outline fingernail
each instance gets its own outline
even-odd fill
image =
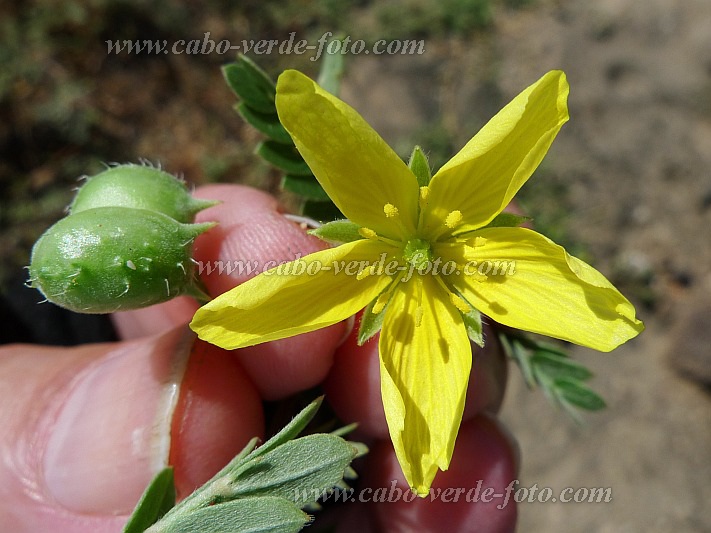
[[[60,505],[72,511],[89,514],[125,514],[130,512],[152,477],[167,464],[170,451],[170,436],[171,422],[194,336],[183,327],[159,336],[121,344],[77,375],[66,400],[58,409],[43,458],[44,476],[47,488]]]

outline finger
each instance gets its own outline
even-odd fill
[[[198,189],[196,196],[220,199],[224,202],[198,215],[201,220],[217,219],[221,224],[196,242],[195,258],[203,267],[202,279],[212,295],[216,295],[226,291],[254,276],[268,263],[274,264],[294,260],[326,247],[325,243],[306,234],[303,228],[283,216],[275,199],[263,192],[243,186],[215,185]],[[332,363],[333,352],[344,336],[346,326],[342,323],[299,336],[242,349],[234,352],[264,398],[274,400],[314,386],[324,379]],[[208,264],[213,267],[210,274],[207,269]]]
[[[344,344],[338,348],[334,357],[334,362],[324,386],[327,399],[341,419],[346,422],[357,422],[359,430],[369,436],[385,439],[389,438],[380,391],[380,375],[377,337],[362,346],[357,345],[357,332],[353,331]],[[494,412],[498,411],[504,396],[507,371],[506,361],[496,337],[491,329],[485,325],[484,330],[486,341],[484,349],[472,344],[473,359],[463,419],[467,420],[484,410]],[[413,354],[413,356],[435,356],[432,354]]]
[[[482,414],[464,423],[461,428],[449,470],[437,473],[429,497],[422,499],[407,490],[407,486],[390,443],[383,441],[372,450],[368,464],[369,510],[373,515],[376,530],[390,533],[411,532],[413,524],[417,524],[417,531],[421,533],[437,532],[460,533],[482,532],[491,533],[514,532],[516,522],[516,507],[512,490],[517,470],[517,446],[503,426],[490,415]]]
[[[178,492],[185,495],[229,461],[251,438],[263,434],[261,403],[257,392],[236,362],[204,344],[193,342],[193,336],[183,329],[131,342],[89,345],[75,348],[55,348],[24,345],[7,346],[0,350],[0,399],[4,407],[1,414],[0,456],[8,459],[0,462],[0,524],[9,531],[22,532],[48,531],[97,532],[119,531],[150,479],[170,461],[174,465]]]
[[[245,186],[229,185],[211,185],[199,188],[195,192],[196,197],[221,200],[223,202],[198,214],[197,221],[218,221],[219,225],[197,238],[194,253],[202,279],[211,295],[215,296],[229,290],[260,272],[267,263],[273,264],[293,260],[326,247],[322,241],[310,236],[297,224],[284,217],[275,198],[263,192]],[[233,352],[263,397],[269,400],[275,400],[312,387],[324,379],[332,363],[334,349],[341,341],[345,332],[344,323],[296,337]],[[120,332],[132,338],[177,324],[188,323],[197,307],[177,300],[146,309],[117,315],[115,319]]]

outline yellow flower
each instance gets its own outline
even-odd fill
[[[297,71],[286,71],[278,80],[276,102],[280,119],[323,188],[352,224],[342,223],[347,242],[261,274],[203,306],[190,324],[201,338],[229,350],[300,334],[337,323],[367,306],[370,319],[382,325],[379,343],[382,397],[391,438],[406,479],[417,493],[425,496],[438,469],[448,469],[461,420],[472,357],[468,331],[477,341],[478,311],[507,326],[554,337],[608,352],[643,331],[632,305],[600,273],[534,230],[503,226],[495,220],[536,168],[567,118],[568,85],[564,73],[552,70],[510,102],[453,158],[432,177],[418,178],[357,112]]]

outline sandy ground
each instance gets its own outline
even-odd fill
[[[632,532],[698,532],[711,530],[711,398],[708,387],[711,370],[711,308],[707,302],[711,283],[711,241],[708,228],[711,213],[711,3],[706,0],[608,0],[592,2],[545,2],[498,18],[494,34],[473,43],[452,42],[421,57],[389,58],[387,62],[363,57],[353,60],[343,93],[395,147],[418,126],[439,115],[461,144],[503,103],[550,68],[565,69],[571,85],[571,122],[562,130],[541,170],[548,182],[563,186],[564,193],[555,199],[567,208],[570,237],[584,246],[596,266],[627,289],[648,329],[642,336],[608,355],[577,348],[571,352],[597,374],[592,386],[604,396],[610,407],[602,413],[586,416],[586,424],[580,428],[550,406],[540,392],[529,392],[514,370],[502,416],[520,442],[523,459],[520,487],[551,487],[555,496],[564,488],[611,488],[610,503],[526,503],[521,506],[519,531]],[[391,106],[396,93],[398,108]]]

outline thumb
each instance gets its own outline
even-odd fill
[[[216,472],[252,438],[263,432],[262,408],[257,392],[238,363],[219,350],[195,340],[183,327],[160,335],[130,342],[98,344],[72,348],[61,348],[13,345],[0,348],[0,401],[5,407],[0,413],[0,456],[7,459],[0,463],[0,523],[14,532],[47,531],[106,532],[120,530],[152,476],[170,463],[175,467],[176,487],[183,496]]]

